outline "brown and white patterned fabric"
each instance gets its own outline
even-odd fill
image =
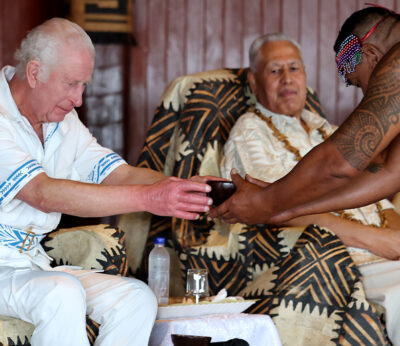
[[[52,266],[65,265],[79,266],[87,269],[99,269],[108,274],[127,276],[128,266],[126,257],[125,236],[124,232],[118,228],[105,225],[95,225],[56,230],[48,235],[41,243],[46,251],[54,260]],[[2,316],[0,316],[0,346],[30,346],[30,338],[34,329],[33,325],[18,319]],[[86,327],[89,340],[92,346],[99,332],[99,325],[88,317]]]
[[[315,226],[304,228],[251,227],[238,224],[231,226],[218,221],[208,222],[205,216],[196,221],[190,221],[152,216],[148,231],[147,242],[142,262],[135,273],[145,280],[147,276],[147,259],[156,236],[167,237],[171,252],[177,255],[181,287],[187,268],[199,267],[208,269],[211,294],[216,294],[221,288],[226,288],[229,294],[261,299],[248,310],[253,313],[265,313],[271,315],[277,327],[284,345],[319,345],[323,344],[374,345],[387,345],[388,341],[380,317],[373,306],[366,301],[358,269],[341,241],[331,232]],[[223,146],[234,123],[255,101],[247,82],[247,69],[220,69],[177,78],[167,89],[157,110],[137,165],[162,171],[167,174],[185,178],[198,174],[203,175],[210,174],[219,176],[219,164],[223,151]],[[306,109],[324,116],[316,94],[308,88]],[[133,215],[121,217],[122,224]],[[183,287],[175,290],[172,286],[172,291],[182,292]]]

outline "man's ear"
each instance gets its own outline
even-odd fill
[[[257,95],[257,86],[255,78],[255,74],[250,70],[248,70],[247,74],[247,78],[251,89],[254,94]]]
[[[363,59],[365,59],[372,68],[371,70],[373,70],[377,64],[381,59],[384,55],[379,48],[375,45],[371,43],[366,43],[364,44],[363,45]]]
[[[30,87],[33,88],[35,88],[39,80],[40,64],[41,63],[35,60],[32,60],[27,63],[25,72],[26,74],[26,78]]]

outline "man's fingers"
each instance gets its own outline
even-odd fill
[[[211,209],[209,213],[210,217],[215,218],[219,218],[221,219],[229,214],[230,215],[231,214],[230,207],[229,208],[230,202],[228,201],[232,198],[231,196],[228,200],[216,207]]]
[[[211,191],[211,187],[210,186],[202,182],[192,181],[187,180],[182,182],[182,189],[188,192],[201,192],[206,193]]]
[[[219,216],[219,218],[223,221],[227,223],[233,224],[238,222],[235,216],[227,209],[226,211]]]
[[[195,213],[194,213],[183,211],[177,211],[175,217],[183,219],[191,220],[195,220],[199,219],[200,215],[201,214]]]
[[[226,223],[230,224],[234,224],[238,223],[238,220],[234,217],[225,217],[227,218],[222,218],[222,220]]]
[[[209,215],[212,218],[218,218],[228,211],[227,207],[225,206],[225,202],[217,207],[210,210]]]
[[[178,197],[178,201],[181,203],[190,204],[199,206],[211,206],[212,204],[212,200],[209,196],[208,198],[204,193],[195,193],[186,191],[182,191],[182,192]]]
[[[185,202],[181,202],[176,205],[176,209],[178,210],[182,210],[192,212],[199,212],[204,213],[202,212],[207,212],[211,209],[210,208],[209,206],[204,204],[190,203]]]
[[[227,181],[227,179],[221,177],[213,176],[193,176],[188,180],[196,182],[205,183],[208,181]]]
[[[257,179],[253,177],[246,173],[245,180],[253,184],[258,186],[259,187],[264,188],[271,184],[258,179]]]
[[[231,178],[236,187],[239,187],[242,183],[243,181],[244,183],[244,179],[239,175],[235,169],[232,169],[231,174]]]

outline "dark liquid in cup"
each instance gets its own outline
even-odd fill
[[[236,186],[230,181],[207,181],[207,184],[210,185],[212,189],[207,195],[208,196],[213,199],[213,206],[215,207],[221,204],[233,194],[236,190]]]
[[[204,336],[196,336],[188,335],[172,334],[171,337],[174,346],[189,346],[187,345],[194,346],[206,346],[210,344],[211,338],[212,337]]]

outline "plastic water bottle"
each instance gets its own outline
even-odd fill
[[[154,293],[157,299],[159,305],[167,305],[169,298],[169,289],[170,267],[170,259],[169,254],[165,246],[165,238],[158,237],[155,238],[154,247],[149,255],[149,270],[148,283],[150,287]]]

